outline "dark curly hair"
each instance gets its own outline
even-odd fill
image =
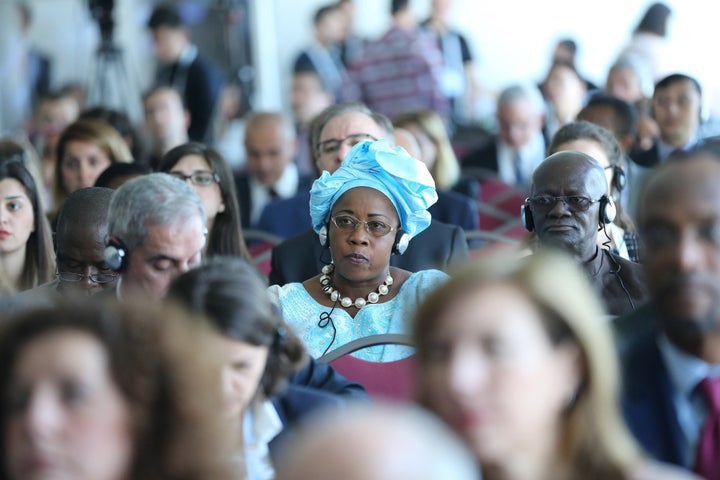
[[[168,294],[168,298],[185,306],[195,313],[204,315],[216,330],[231,339],[249,343],[256,346],[268,346],[270,350],[260,387],[266,396],[271,396],[283,387],[288,377],[302,366],[306,359],[305,351],[301,341],[284,322],[277,308],[268,297],[265,283],[258,272],[247,262],[236,257],[226,257],[218,256],[208,260],[200,267],[189,271],[178,277],[171,283]]]

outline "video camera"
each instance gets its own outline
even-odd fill
[[[115,24],[113,17],[113,12],[115,4],[115,0],[88,0],[88,6],[91,16],[98,26],[100,31],[103,46],[112,44],[112,40]]]

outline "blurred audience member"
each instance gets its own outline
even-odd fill
[[[138,133],[135,129],[126,113],[122,111],[104,107],[94,107],[84,111],[80,114],[80,118],[100,119],[106,122],[116,130],[120,134],[131,153],[131,157],[137,161],[141,158],[143,147]]]
[[[139,176],[146,175],[152,173],[152,169],[148,165],[140,163],[114,163],[104,170],[97,179],[94,186],[108,188],[115,190],[128,181]]]
[[[217,413],[221,403],[215,381],[218,362],[206,338],[209,333],[199,328],[180,311],[140,305],[114,305],[83,301],[33,310],[11,319],[0,327],[0,394],[4,400],[0,416],[0,477],[10,480],[50,478],[85,479],[146,479],[227,480],[240,478],[228,460],[231,446],[229,430]]]
[[[339,45],[343,37],[345,27],[344,14],[336,4],[328,4],[317,9],[313,18],[313,33],[314,39],[311,45],[300,53],[293,64],[293,73],[306,72],[312,72],[317,75],[324,86],[334,96],[339,96],[346,74],[345,67],[342,61]]]
[[[283,456],[277,480],[392,480],[403,479],[424,480],[451,479],[456,480],[479,480],[478,470],[472,458],[456,437],[434,417],[419,409],[406,406],[388,405],[358,405],[318,419],[300,430],[293,444]]]
[[[163,155],[171,149],[188,141],[187,129],[190,121],[189,112],[185,109],[179,92],[172,87],[164,86],[156,86],[143,96],[145,130],[149,141],[149,151],[146,163],[153,169],[157,169]]]
[[[577,69],[578,45],[574,39],[570,38],[562,38],[556,42],[555,46],[554,46],[551,58],[551,63],[560,62],[568,63]],[[592,91],[598,88],[595,84],[586,78],[582,78],[588,91]]]
[[[442,76],[442,91],[449,98],[451,103],[452,119],[454,124],[468,124],[472,119],[474,106],[476,102],[476,83],[473,57],[466,39],[461,33],[450,26],[448,17],[453,6],[453,0],[432,0],[430,15],[421,25],[435,36],[443,57],[444,65]]]
[[[280,112],[254,112],[247,121],[245,135],[245,145],[247,161],[246,172],[236,177],[236,187],[241,211],[242,227],[247,228],[257,225],[263,210],[273,200],[290,198],[301,192],[309,190],[312,179],[299,173],[297,166],[293,161],[296,150],[296,138],[294,128],[289,120]]]
[[[655,2],[648,7],[640,21],[634,30],[630,41],[620,54],[621,58],[628,55],[633,55],[642,61],[653,82],[657,81],[671,72],[674,67],[670,65],[672,59],[668,59],[668,53],[667,42],[669,30],[668,25],[673,11],[663,2]]]
[[[573,64],[565,62],[556,62],[551,65],[541,86],[542,91],[549,108],[546,120],[547,132],[551,136],[562,126],[574,120],[584,105],[587,90],[587,85]]]
[[[575,479],[586,478],[634,480],[688,479],[693,477],[645,460],[623,422],[618,406],[619,379],[616,353],[604,312],[585,275],[574,262],[558,253],[544,252],[528,257],[485,256],[481,263],[468,265],[428,297],[416,314],[414,334],[416,344],[418,400],[438,415],[462,437],[475,456],[485,480]]]
[[[621,149],[623,164],[625,160],[624,155],[630,151],[634,143],[636,129],[638,122],[638,116],[637,111],[633,105],[617,97],[603,93],[595,93],[588,101],[583,109],[578,113],[577,120],[584,120],[600,126],[608,130],[613,134]]]
[[[251,107],[243,94],[242,87],[238,82],[229,82],[223,88],[219,97],[213,126],[212,145],[225,159],[234,174],[240,173],[245,168],[246,160],[244,145],[245,123],[245,116]]]
[[[209,141],[210,128],[212,117],[222,86],[222,75],[219,69],[199,55],[197,47],[191,43],[188,29],[175,5],[168,3],[157,4],[148,21],[148,27],[153,35],[155,56],[159,63],[156,76],[156,84],[169,86],[181,93],[184,105],[190,113],[190,122],[187,129],[189,139],[197,141]]]
[[[105,121],[93,119],[80,119],[66,128],[62,133],[57,143],[56,156],[57,160],[54,183],[54,207],[55,211],[61,206],[67,196],[74,191],[80,188],[93,186],[99,175],[109,166],[114,163],[133,163],[133,157],[119,133]]]
[[[443,61],[442,54],[431,35],[419,28],[415,15],[409,5],[409,0],[391,0],[392,27],[378,39],[367,44],[361,56],[347,68],[349,79],[340,98],[344,101],[361,101],[373,110],[392,118],[408,111],[423,109],[435,110],[449,125],[450,115],[450,104],[442,89],[442,77]]]
[[[314,176],[316,172],[312,157],[310,141],[310,125],[313,119],[325,109],[334,103],[334,96],[316,73],[310,71],[293,73],[291,88],[291,96],[290,101],[294,119],[297,137],[297,152],[295,158],[295,162],[301,174]]]
[[[479,216],[476,199],[451,190],[457,185],[460,172],[460,167],[449,140],[446,128],[441,119],[435,112],[427,110],[413,112],[409,112],[398,117],[393,122],[395,126],[407,129],[417,139],[420,149],[420,155],[418,159],[425,163],[434,179],[438,196],[438,202],[429,208],[433,218],[442,222],[461,226],[465,231],[479,230]]]
[[[486,173],[496,176],[509,185],[515,185],[523,189],[527,189],[533,171],[545,157],[546,141],[543,131],[545,124],[545,105],[540,91],[533,85],[528,83],[508,86],[500,93],[497,103],[496,115],[498,126],[498,133],[493,141],[467,155],[461,163],[463,169],[480,169]]]

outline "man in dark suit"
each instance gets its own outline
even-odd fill
[[[155,55],[160,63],[156,76],[156,83],[173,87],[182,94],[184,103],[190,114],[190,123],[188,129],[189,139],[202,142],[210,140],[209,133],[213,113],[222,85],[222,75],[219,69],[200,56],[196,46],[190,42],[189,33],[176,7],[168,3],[156,6],[148,22],[155,44]]]
[[[371,111],[361,103],[344,103],[329,107],[319,114],[312,123],[310,131],[312,145],[311,150],[317,170],[333,172],[339,167],[345,156],[354,145],[365,140],[393,139],[393,126],[386,116]],[[462,261],[468,257],[468,250],[464,232],[460,227],[447,225],[433,220],[430,227],[413,239],[405,254],[391,258],[391,265],[411,271],[416,271],[429,268],[446,268],[449,264]],[[273,249],[271,264],[270,283],[280,285],[291,282],[302,281],[317,274],[325,263],[330,261],[328,252],[323,250],[315,233],[309,227],[301,233]],[[291,216],[274,209],[272,205],[267,207],[260,225],[264,228],[281,220],[302,226],[309,222],[309,191],[303,199],[296,200],[294,210],[299,216]],[[305,214],[300,218],[300,204]]]
[[[519,84],[506,87],[498,98],[496,114],[499,130],[495,140],[466,155],[462,161],[462,170],[480,169],[495,175],[508,184],[527,189],[533,171],[545,157],[547,143],[543,131],[545,120],[545,105],[541,94],[536,86],[529,84]]]
[[[720,413],[707,392],[710,385],[718,392],[720,373],[720,189],[720,152],[701,147],[684,158],[671,160],[650,174],[643,194],[639,219],[640,232],[646,246],[644,261],[652,302],[631,315],[617,319],[614,326],[620,346],[624,381],[623,408],[629,427],[646,452],[657,459],[693,469],[704,478],[720,478]]]
[[[248,118],[245,130],[246,172],[236,176],[236,187],[241,213],[242,226],[245,228],[256,227],[264,208],[272,202],[292,198],[309,190],[314,177],[300,174],[296,165],[293,161],[296,150],[296,135],[292,122],[279,112],[256,112]],[[285,217],[279,221],[285,221]]]

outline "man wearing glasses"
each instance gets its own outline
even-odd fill
[[[647,297],[647,291],[641,266],[624,259],[597,245],[597,232],[604,229],[615,217],[615,207],[608,193],[608,188],[603,169],[592,157],[576,151],[561,151],[545,159],[533,173],[530,194],[523,207],[522,218],[527,230],[536,233],[539,245],[560,248],[575,257],[585,268],[594,286],[604,302],[609,315],[621,315],[632,311],[644,302]]]
[[[113,190],[106,188],[90,187],[77,190],[68,197],[59,210],[57,220],[55,238],[56,261],[57,267],[56,278],[52,281],[16,295],[8,301],[10,309],[33,307],[52,301],[59,296],[71,294],[91,296],[104,290],[115,287],[118,274],[110,269],[103,258],[103,252],[107,235],[107,214]]]

